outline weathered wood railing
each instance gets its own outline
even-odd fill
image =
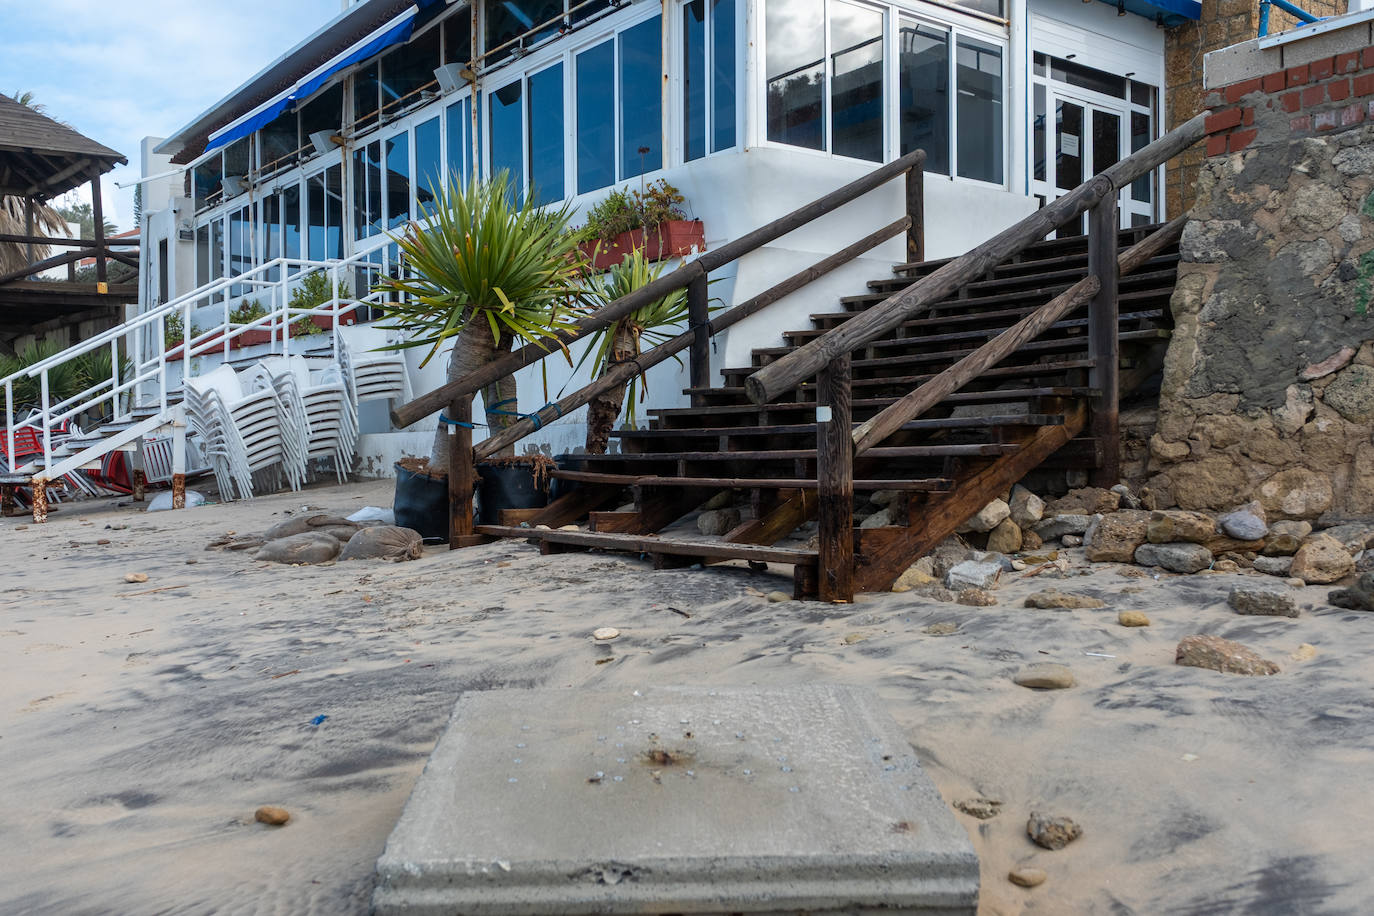
[[[952,261],[870,309],[755,372],[746,381],[746,394],[758,405],[817,377],[817,449],[820,598],[850,601],[854,594],[853,460],[1054,324],[1064,314],[1087,303],[1092,427],[1093,434],[1104,447],[1097,483],[1113,485],[1119,473],[1118,422],[1119,373],[1117,288],[1119,274],[1146,262],[1181,235],[1183,220],[1177,219],[1118,259],[1118,191],[1204,137],[1205,111],[964,255]],[[1088,276],[970,355],[859,426],[853,427],[851,409],[851,354],[1079,216],[1088,211]]]
[[[908,259],[918,260],[924,257],[923,184],[924,151],[916,150],[719,248],[704,253],[662,277],[596,311],[548,343],[530,344],[496,360],[481,369],[418,397],[390,412],[395,426],[404,427],[443,408],[452,420],[448,480],[450,503],[450,547],[460,547],[483,540],[473,534],[471,505],[476,476],[475,462],[508,447],[546,424],[683,350],[690,349],[689,370],[693,389],[710,387],[709,349],[710,337],[899,234],[906,233]],[[470,427],[473,395],[486,386],[557,351],[554,342],[564,346],[605,328],[647,304],[680,289],[687,289],[689,329],[553,404],[548,405],[474,447]],[[708,312],[707,284],[709,273],[825,215],[898,177],[904,177],[906,215],[714,318]]]

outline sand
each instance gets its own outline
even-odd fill
[[[67,505],[43,527],[0,519],[5,588],[0,601],[0,779],[0,913],[366,912],[376,859],[459,693],[496,687],[784,684],[821,679],[873,688],[902,726],[947,802],[983,796],[1003,803],[986,822],[959,812],[982,861],[981,913],[1364,913],[1374,893],[1368,841],[1374,822],[1374,615],[1328,608],[1321,588],[1297,589],[1300,619],[1238,617],[1224,603],[1236,574],[1127,579],[1116,565],[1077,565],[1070,579],[1007,578],[993,607],[965,607],[903,594],[868,595],[852,605],[765,601],[789,577],[735,567],[655,572],[642,560],[604,553],[543,556],[523,542],[500,543],[453,553],[435,547],[414,563],[355,562],[296,568],[259,564],[246,554],[204,551],[205,542],[226,531],[261,531],[305,505],[342,513],[389,502],[389,483],[371,483],[266,497],[250,502],[155,514],[111,502]],[[1244,677],[1175,666],[1174,646],[1189,633],[1212,633],[1243,642],[1282,667],[1274,677]],[[1059,852],[1031,845],[1024,830],[1031,811],[1073,817],[1084,836]],[[1015,671],[1031,662],[1062,662],[1074,671],[1076,688],[1037,692],[1012,683]],[[1102,599],[1105,609],[1036,611],[1020,606],[1027,593],[1049,586]],[[1023,889],[1006,878],[1018,865],[1044,869],[1046,884]],[[292,815],[284,828],[254,822],[259,805],[280,805]],[[1146,611],[1154,625],[1128,630],[1115,621],[1123,609]],[[609,649],[590,638],[602,625],[622,631]],[[948,637],[923,632],[937,622],[958,626]],[[1312,658],[1293,658],[1303,643],[1316,647]],[[127,572],[147,573],[147,583],[125,583]]]

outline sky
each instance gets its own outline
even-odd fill
[[[183,126],[341,11],[341,0],[122,0],[0,0],[0,93],[11,95],[31,90],[52,116],[127,157],[130,164],[107,174],[103,180],[106,217],[122,230],[133,228],[133,188],[116,189],[113,182],[135,180],[141,173],[140,146],[143,136],[164,137]],[[88,186],[78,193],[82,201],[89,199]]]

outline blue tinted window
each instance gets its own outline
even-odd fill
[[[576,124],[577,192],[584,193],[611,185],[615,180],[615,138],[614,45],[608,41],[578,55],[576,61]]]
[[[659,169],[662,164],[661,25],[661,17],[657,16],[618,34],[617,39],[619,44],[620,110],[622,138],[620,148],[620,174],[624,178]]]
[[[493,91],[490,97],[490,172],[492,177],[502,170],[506,170],[509,174],[512,191],[518,197],[523,186],[524,172],[523,165],[524,151],[521,104],[522,86],[520,80]]]
[[[293,259],[301,257],[302,218],[301,207],[301,188],[299,183],[287,185],[282,191],[283,256]]]
[[[446,126],[448,147],[446,167],[447,173],[446,178],[455,174],[464,182],[472,175],[473,150],[472,145],[473,132],[471,99],[464,99],[446,108]],[[475,134],[480,137],[480,129]]]
[[[693,0],[683,6],[683,104],[685,159],[694,160],[706,154],[706,74],[705,9],[706,0]]]
[[[562,200],[564,189],[563,67],[561,63],[530,76],[528,82],[529,163],[530,186],[540,204]]]
[[[712,0],[712,104],[713,108],[712,141],[712,151],[718,151],[734,147],[736,142],[736,117],[735,0]]]
[[[440,193],[444,177],[441,146],[441,127],[439,118],[435,117],[418,125],[415,129],[416,167],[415,193],[417,206],[416,212],[420,213],[431,207],[435,197]]]
[[[385,144],[387,181],[385,198],[386,202],[386,227],[395,228],[409,221],[410,189],[409,135],[403,132],[387,140]]]

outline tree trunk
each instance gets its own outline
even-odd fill
[[[481,368],[491,362],[497,356],[497,347],[487,322],[483,320],[472,320],[458,336],[450,356],[447,372],[447,382],[453,382]],[[440,421],[431,450],[430,467],[436,473],[446,474],[449,460],[449,438],[448,425]]]
[[[508,375],[482,389],[482,394],[488,429],[488,436],[494,436],[515,423],[518,419],[517,383],[514,375]],[[492,359],[500,355],[511,352],[514,341],[512,336],[503,333],[493,351]],[[491,457],[512,457],[515,453],[513,443]]]
[[[626,395],[627,385],[621,385],[593,398],[588,405],[587,433],[585,443],[587,452],[591,454],[605,454],[608,448],[609,436],[622,409]],[[616,331],[609,360],[599,374],[604,375],[618,364],[639,357],[640,351],[638,335],[632,329],[622,324]]]

